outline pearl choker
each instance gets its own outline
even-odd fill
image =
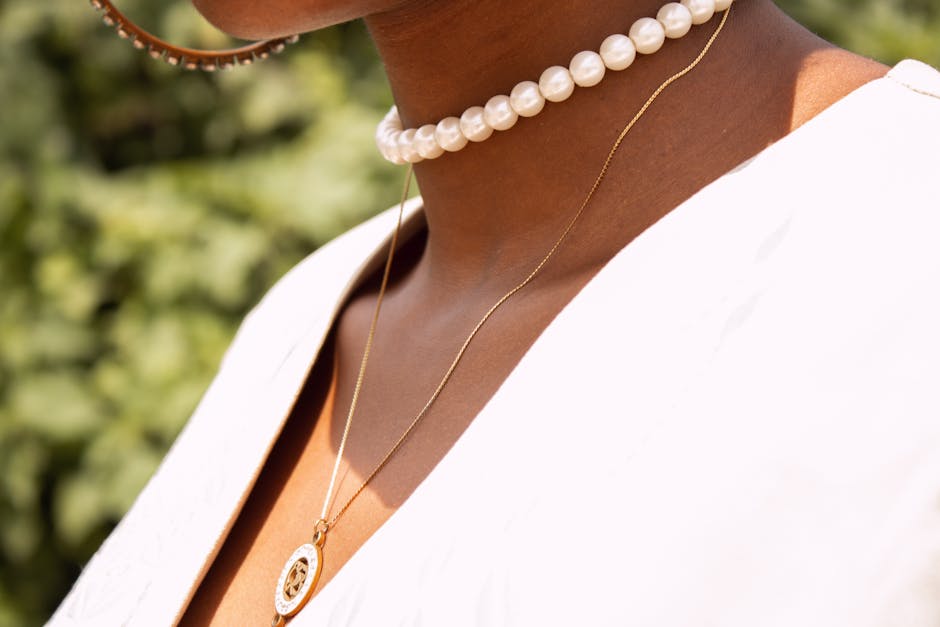
[[[518,83],[508,94],[491,97],[484,106],[471,106],[459,117],[448,117],[435,124],[427,124],[417,128],[404,129],[396,107],[392,107],[376,130],[377,147],[385,159],[397,164],[412,163],[438,158],[446,152],[457,152],[472,142],[483,142],[496,131],[505,131],[515,125],[519,117],[533,117],[542,111],[546,102],[561,102],[571,96],[576,87],[590,87],[598,84],[604,77],[607,70],[620,71],[632,65],[637,53],[648,55],[657,52],[668,38],[677,39],[686,35],[693,25],[700,25],[709,21],[715,13],[728,9],[734,0],[683,0],[665,4],[654,18],[644,17],[634,22],[627,35],[613,34],[605,39],[597,52],[583,51],[574,55],[568,67],[552,66],[544,71],[537,82],[525,81]]]

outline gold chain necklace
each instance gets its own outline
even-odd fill
[[[339,469],[350,430],[374,340],[377,323],[388,281],[402,222],[405,201],[408,195],[413,172],[411,165],[407,172],[395,230],[393,234],[369,331],[342,437],[319,519],[314,523],[312,542],[298,547],[287,561],[278,580],[275,592],[276,613],[271,623],[272,627],[279,627],[303,608],[312,596],[322,569],[322,550],[327,534],[371,481],[384,467],[427,413],[448,382],[471,342],[495,311],[536,277],[565,240],[593,197],[607,173],[614,157],[624,139],[660,94],[673,83],[687,74],[699,64],[708,52],[725,25],[731,12],[731,7],[725,11],[719,24],[698,56],[687,66],[663,82],[652,94],[615,140],[595,181],[576,212],[554,244],[525,279],[496,301],[478,322],[466,338],[432,395],[396,442],[340,509],[328,520]]]

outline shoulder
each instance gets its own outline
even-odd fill
[[[898,64],[887,74],[885,78],[908,91],[912,95],[924,97],[918,101],[923,106],[927,107],[926,111],[940,116],[940,71],[924,63],[914,60],[905,60]]]
[[[833,107],[829,116],[820,116],[845,141],[840,145],[831,145],[830,150],[842,148],[847,152],[852,150],[855,162],[860,156],[873,166],[881,168],[888,172],[907,168],[936,170],[937,162],[937,143],[940,138],[940,72],[930,66],[918,61],[906,60],[898,64],[883,77],[860,88],[855,93]]]
[[[865,107],[859,112],[858,131],[863,136],[868,135],[869,156],[874,157],[889,169],[908,167],[935,173],[938,163],[938,142],[940,138],[940,72],[928,65],[915,60],[907,60],[896,65],[884,78],[869,85],[864,101]]]
[[[940,218],[940,191],[935,182],[938,163],[938,140],[940,136],[940,72],[922,62],[908,60],[898,64],[883,77],[869,82],[835,103],[784,138],[734,170],[707,193],[718,201],[736,203],[757,203],[761,206],[784,205],[800,214],[818,219],[827,217],[856,221],[860,211],[886,216],[904,211],[922,213],[922,218],[933,220]]]

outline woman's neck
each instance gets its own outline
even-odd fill
[[[580,204],[594,180],[614,139],[657,85],[694,59],[718,24],[718,15],[680,40],[668,41],[658,54],[642,57],[624,72],[609,72],[599,86],[578,90],[565,102],[547,105],[542,113],[480,143],[414,167],[424,199],[430,234],[424,261],[454,282],[467,285],[509,272],[513,277],[544,253]],[[654,221],[700,187],[791,130],[794,86],[805,58],[827,46],[786,19],[769,0],[737,0],[724,33],[698,68],[663,95],[628,137],[605,182],[569,245],[580,244],[581,257],[570,257],[574,266],[599,265]],[[628,30],[634,19],[655,15],[661,0],[447,0],[416,0],[366,19],[384,62],[405,127],[434,123],[510,90],[520,80],[535,80],[550,65],[567,65],[574,53],[595,49],[607,35]]]

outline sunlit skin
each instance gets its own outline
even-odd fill
[[[769,0],[738,0],[728,26],[706,61],[657,101],[626,141],[600,191],[565,245],[537,279],[486,324],[426,420],[330,533],[324,552],[321,589],[428,474],[491,396],[546,325],[618,250],[696,191],[788,133],[855,88],[884,74],[888,68],[829,46],[784,16]],[[467,333],[491,304],[520,280],[547,251],[593,182],[615,136],[657,85],[696,56],[718,21],[714,20],[621,73],[611,73],[599,86],[585,90],[483,143],[416,166],[429,224],[397,256],[395,277],[384,306],[365,387],[342,468],[338,502],[343,503],[393,443],[433,391]],[[196,6],[219,27],[240,36],[265,37],[309,30],[364,16],[384,62],[405,125],[414,127],[462,112],[555,64],[567,64],[574,52],[595,48],[606,36],[641,16],[654,15],[662,0],[400,0],[396,2],[321,0],[196,0]],[[286,558],[311,535],[335,456],[376,294],[374,279],[348,303],[337,323],[329,347],[316,364],[303,395],[249,499],[184,616],[185,624],[266,625],[273,614],[273,587]],[[579,416],[570,416],[570,429],[579,429]]]

